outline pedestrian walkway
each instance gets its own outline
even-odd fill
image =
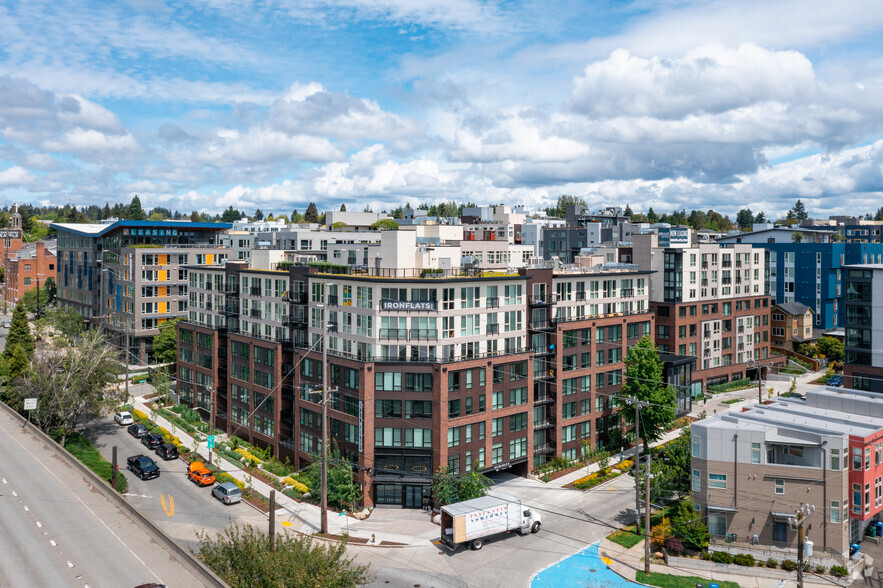
[[[370,540],[368,545],[431,546],[431,540],[438,537],[438,527],[429,521],[429,515],[420,510],[406,513],[400,509],[375,509],[367,520],[359,520],[328,510],[328,533],[334,535],[349,535],[354,538]],[[320,529],[321,511],[319,506],[294,500],[277,491],[276,496],[277,510],[275,514],[280,522],[276,529],[284,529],[306,534],[318,533]],[[219,456],[213,455],[214,463],[228,474],[243,482],[250,480],[252,489],[268,498],[272,488],[264,482],[250,475],[238,465]],[[190,448],[194,447],[194,438],[158,414],[151,417],[157,425],[174,432],[183,445]],[[134,397],[133,407],[150,416],[151,412],[143,397]],[[197,453],[204,456],[209,454],[206,442],[201,440],[197,447]],[[398,514],[392,521],[391,512]]]

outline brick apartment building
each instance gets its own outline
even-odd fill
[[[414,269],[345,270],[295,265],[282,272],[229,263],[225,267],[189,266],[189,320],[179,326],[179,386],[181,400],[213,415],[217,427],[261,445],[303,467],[321,448],[322,412],[321,401],[323,325],[328,322],[329,433],[344,457],[356,464],[367,504],[395,504],[419,508],[438,467],[446,464],[455,472],[510,469],[522,475],[554,456],[577,457],[585,440],[593,447],[603,443],[619,424],[614,398],[621,390],[626,349],[655,328],[649,311],[647,273],[633,268],[467,272],[456,270],[426,274]]]
[[[6,301],[13,304],[28,291],[45,285],[47,278],[56,279],[56,241],[38,241],[34,243],[28,244],[9,256],[6,266]]]

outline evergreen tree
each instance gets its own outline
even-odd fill
[[[634,214],[632,210],[629,205],[627,205],[623,214],[625,216],[631,218]]]
[[[193,222],[199,222],[200,220],[200,215],[197,211],[193,211],[190,216],[190,221]]]
[[[762,223],[766,223],[767,221],[765,214],[762,210],[761,212],[759,212],[755,218],[754,222],[759,224]]]
[[[296,224],[303,223],[304,221],[304,216],[297,211],[297,209],[293,209],[291,218],[290,220],[292,224]]]
[[[147,219],[147,215],[142,208],[141,203],[139,198],[136,194],[132,200],[128,208],[128,216],[129,220],[136,220],[138,221]]]
[[[883,206],[881,206],[876,213],[874,217],[874,220],[879,221],[883,221]]]
[[[347,211],[346,206],[345,204],[341,204],[340,211],[341,212],[345,212]]]
[[[238,211],[234,210],[232,205],[227,209],[225,210],[221,216],[221,222],[229,223],[241,220],[242,214]]]
[[[808,220],[809,216],[804,205],[800,199],[798,199],[791,210],[794,219],[798,221]]]
[[[319,216],[317,208],[315,202],[310,202],[308,206],[304,215],[304,220],[309,223],[315,223],[319,222]]]
[[[16,347],[19,346],[24,350],[28,357],[32,356],[35,345],[34,339],[32,335],[24,305],[18,304],[14,309],[10,327],[7,337],[3,354],[7,359],[11,359]]]
[[[25,350],[19,345],[15,345],[10,357],[6,365],[8,381],[14,380],[22,376],[27,372],[30,365],[30,360]]]
[[[108,202],[106,202],[106,203],[100,214],[99,219],[106,219],[111,217],[112,216],[112,212]]]
[[[740,228],[740,229],[745,230],[749,229],[754,221],[754,217],[752,211],[747,208],[739,210],[737,214],[736,221]]]
[[[255,212],[253,218],[256,221],[260,221],[264,219],[264,215],[260,208],[258,208]]]
[[[648,222],[653,223],[654,223],[658,222],[659,218],[657,214],[654,211],[652,207],[650,207],[647,213]]]

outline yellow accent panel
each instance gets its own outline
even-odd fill
[[[167,293],[168,287],[162,286],[164,287],[158,287],[159,295],[159,297],[166,297]]]
[[[207,257],[207,263],[208,265],[212,265],[213,263],[214,254],[207,254],[206,259]]]
[[[166,318],[159,318],[158,320],[158,324],[160,325],[166,322],[167,322],[168,319]]]
[[[159,264],[162,265],[168,265],[168,254],[159,254]]]
[[[164,302],[159,302],[158,305],[158,311],[159,313],[163,313],[167,312],[166,308],[168,303]]]
[[[167,281],[167,274],[168,274],[167,270],[159,270],[158,273],[158,281]]]

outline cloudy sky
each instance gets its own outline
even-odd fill
[[[731,214],[746,206],[775,217],[801,198],[815,216],[873,211],[883,205],[883,12],[877,2],[859,0],[625,1],[488,0],[0,0],[0,205],[21,202],[86,205],[129,200],[138,193],[144,206],[215,212],[227,207],[288,213],[314,200],[321,208],[370,205],[376,210],[411,203],[447,201],[547,205],[564,193],[582,196],[592,206],[630,204],[634,210],[714,209]]]

